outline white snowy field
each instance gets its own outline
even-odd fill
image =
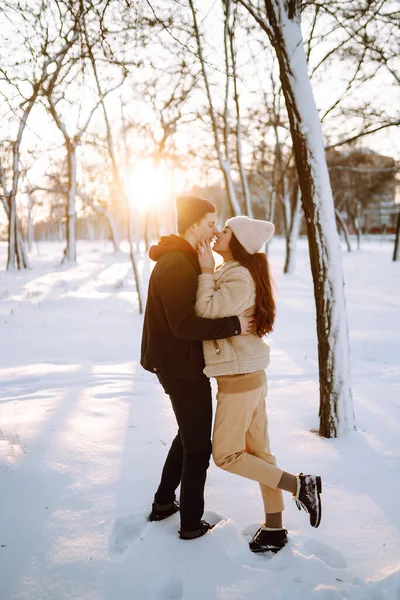
[[[169,444],[176,432],[171,407],[155,377],[140,368],[139,355],[142,319],[138,314],[128,254],[113,254],[105,243],[78,243],[79,265],[71,268],[59,267],[62,245],[42,244],[31,253],[32,270],[25,273],[0,273],[0,600],[267,600],[400,600],[400,264],[391,262],[392,243],[366,240],[361,251],[343,255],[352,355],[352,376],[357,430],[337,440],[322,439],[312,431],[318,427],[318,386],[314,304],[306,241],[300,240],[296,275],[282,276],[284,241],[276,237],[270,247],[270,260],[279,291],[277,328],[270,338],[269,396],[267,400],[272,446],[280,465],[286,470],[316,473],[323,477],[323,518],[319,530],[310,528],[306,514],[298,511],[288,494],[284,522],[290,534],[290,544],[280,553],[272,557],[251,554],[247,544],[263,517],[258,485],[210,466],[206,494],[207,519],[219,523],[209,534],[193,542],[178,540],[178,515],[158,524],[145,522]],[[148,258],[138,257],[144,291],[151,267]],[[0,244],[0,269],[5,268],[6,246]]]

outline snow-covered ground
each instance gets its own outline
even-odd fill
[[[79,243],[79,266],[59,268],[62,246],[44,243],[32,253],[33,270],[22,274],[0,274],[0,600],[214,600],[339,600],[400,600],[400,264],[391,263],[392,244],[366,240],[361,251],[343,255],[352,355],[352,375],[357,431],[337,440],[320,439],[313,431],[318,427],[318,380],[313,294],[305,240],[300,241],[296,275],[282,276],[283,240],[274,239],[269,254],[279,293],[279,314],[274,334],[270,338],[272,357],[268,372],[270,387],[268,403],[272,448],[284,470],[320,473],[323,478],[323,518],[319,530],[310,529],[307,518],[287,496],[284,522],[290,533],[290,545],[273,557],[250,554],[247,544],[262,518],[262,504],[257,484],[224,472],[211,465],[207,485],[205,517],[218,524],[207,536],[191,542],[178,540],[178,515],[162,523],[145,522],[168,446],[176,431],[172,410],[155,377],[139,367],[141,326],[127,254],[114,255],[105,243]],[[149,259],[140,257],[139,265],[145,288],[150,270]],[[4,268],[6,249],[0,245],[0,267]]]

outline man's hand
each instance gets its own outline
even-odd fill
[[[249,309],[248,308],[245,312],[238,316],[240,322],[241,328],[241,335],[248,335],[253,332],[253,328],[255,324],[255,319],[254,315],[249,315],[245,314],[248,313]]]
[[[214,273],[215,263],[214,256],[213,256],[209,240],[205,239],[201,239],[198,244],[198,249],[197,247],[198,255],[198,259],[202,274],[203,273]]]

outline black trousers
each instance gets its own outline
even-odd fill
[[[158,375],[158,378],[165,391],[169,395],[178,425],[178,432],[172,443],[162,471],[161,481],[155,496],[156,502],[164,504],[174,501],[175,491],[180,483],[180,503],[181,529],[187,531],[195,530],[199,528],[204,509],[204,490],[206,478],[206,472],[210,462],[211,448],[212,400],[210,381],[206,376],[191,381],[170,378]]]

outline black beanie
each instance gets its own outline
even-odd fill
[[[198,222],[208,213],[212,213],[216,212],[216,208],[214,204],[204,199],[192,196],[178,196],[176,201],[177,215],[177,221],[178,233],[184,234],[189,227]]]

